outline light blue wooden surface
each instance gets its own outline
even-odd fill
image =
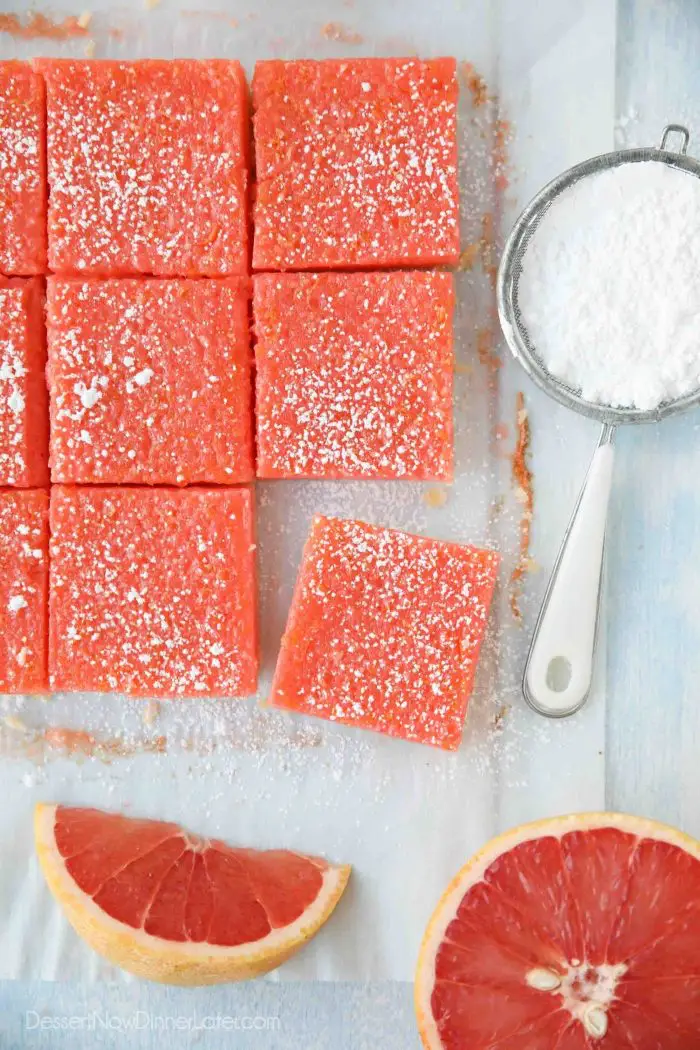
[[[700,416],[695,412],[657,427],[621,430],[609,529],[608,614],[607,804],[664,820],[700,837],[700,593],[697,569],[700,557]],[[690,154],[700,155],[700,82],[698,78],[700,47],[700,5],[690,0],[659,2],[622,0],[619,35],[617,106],[625,144],[656,143],[664,123],[685,122],[691,130]]]
[[[607,662],[605,771],[607,807],[659,817],[700,836],[700,622],[697,566],[700,554],[697,478],[700,474],[700,421],[696,415],[652,429],[640,428],[621,433],[610,519],[605,658]],[[49,1047],[53,1050],[125,1046],[148,1050],[174,1046],[323,1050],[411,1050],[417,1046],[409,985],[279,984],[262,982],[194,992],[134,984],[111,988],[16,982],[0,983],[0,1050]],[[621,0],[619,7],[617,109],[630,144],[656,140],[662,124],[679,118],[700,131],[700,91],[694,96],[700,50],[700,7],[695,0]],[[163,1025],[216,1024],[215,1017],[228,1016],[228,1028],[161,1031]],[[42,1031],[36,1027],[38,1014],[53,1019],[60,1027]]]

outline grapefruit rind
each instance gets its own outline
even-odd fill
[[[649,838],[674,845],[700,860],[700,842],[675,828],[649,819],[615,812],[590,812],[545,819],[519,826],[491,840],[462,867],[444,892],[428,924],[419,952],[414,989],[414,1003],[420,1037],[426,1050],[442,1050],[443,1046],[431,1008],[431,997],[435,982],[435,961],[437,952],[466,892],[482,879],[489,866],[499,857],[522,843],[546,836],[561,837],[569,832],[608,828],[613,828],[641,838]]]
[[[184,986],[207,985],[245,980],[261,976],[277,968],[313,937],[331,915],[344,891],[351,871],[348,865],[336,866],[328,864],[323,876],[322,887],[316,899],[292,924],[272,931],[265,937],[253,943],[227,947],[190,942],[180,943],[159,938],[115,920],[96,905],[92,898],[80,889],[68,871],[56,845],[55,832],[56,805],[39,803],[35,808],[34,826],[37,855],[48,886],[72,926],[88,945],[113,964],[139,977],[162,983]]]

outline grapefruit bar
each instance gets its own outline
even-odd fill
[[[30,693],[45,692],[47,688],[48,551],[48,519],[49,497],[45,490],[18,490],[0,489],[0,693]]]
[[[2,209],[2,222],[0,226],[0,272],[9,275],[39,275],[46,270],[46,173],[44,85],[42,79],[24,62],[0,62],[0,201]]]
[[[186,489],[53,486],[51,496],[51,575],[49,664],[50,685],[53,690],[117,691],[136,696],[206,696],[247,695],[255,692],[257,672],[253,500],[250,488],[196,488]]]
[[[452,473],[453,434],[452,413],[452,319],[454,296],[452,275],[445,273],[410,272],[380,273],[266,274],[254,278],[254,313],[256,330],[258,473],[259,477],[451,479]]]
[[[254,475],[251,358],[249,342],[248,281],[239,277],[214,280],[174,279],[109,279],[101,281],[65,277],[48,279],[49,382],[51,393],[51,473],[53,482],[83,483],[146,484],[230,483],[251,480]]]
[[[49,440],[48,401],[45,380],[46,353],[44,327],[42,281],[38,278],[0,278],[0,486],[27,488],[48,484],[48,448]]]
[[[253,94],[257,189],[254,210],[254,268],[264,270],[421,266],[456,262],[459,254],[456,114],[458,92],[455,59],[365,58],[349,60],[263,61],[255,66]]]
[[[448,749],[458,748],[500,558],[494,552],[415,536],[354,521],[317,517],[314,521],[301,568],[275,674],[270,702],[274,706],[317,716]]]
[[[106,276],[136,274],[213,276],[245,273],[247,265],[247,223],[246,206],[248,151],[247,87],[239,62],[185,60],[128,62],[42,59],[35,64],[46,79],[49,198],[49,267],[56,272]]]

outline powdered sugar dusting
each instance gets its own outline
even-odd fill
[[[198,482],[233,483],[253,478],[252,403],[247,281],[236,278],[209,281],[137,279],[90,281],[50,278],[48,284],[48,333],[52,423],[51,464],[54,482],[180,484]]]
[[[17,62],[0,62],[0,190],[3,212],[0,228],[0,272],[12,275],[40,274],[46,268],[46,198],[44,180],[45,158],[44,135],[44,91],[42,81],[27,65]]]
[[[103,61],[41,60],[38,66],[47,79],[49,178],[49,250],[51,269],[63,273],[109,274],[220,275],[246,272],[247,96],[243,71],[237,61],[145,61],[134,63]]]
[[[493,553],[441,543],[359,523],[318,517],[314,522],[282,646],[271,697],[272,704],[448,748],[458,746],[499,559]]]
[[[401,478],[449,479],[452,474],[452,279],[449,274],[403,273],[387,274],[295,274],[258,276],[255,280],[254,307],[256,332],[258,459],[258,476]]]
[[[47,555],[48,539],[48,496],[40,491],[0,490],[0,692],[17,693],[46,690],[46,612],[48,561]]]
[[[44,374],[45,360],[41,293],[38,281],[5,280],[0,277],[0,485],[24,486],[45,484],[47,477],[47,461],[48,420]]]
[[[257,185],[253,263],[257,269],[315,269],[323,267],[417,265],[455,261],[459,252],[456,117],[457,87],[454,60],[357,59],[341,60],[257,63],[253,83]]]
[[[168,696],[234,695],[254,692],[256,676],[254,551],[251,494],[247,489],[219,489],[67,488],[53,486],[51,502],[51,618],[52,646],[50,681],[52,688]],[[210,653],[214,645],[221,646],[221,655]]]

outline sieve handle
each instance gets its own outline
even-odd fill
[[[554,566],[534,633],[524,675],[523,690],[526,700],[539,713],[552,717],[562,717],[574,713],[585,703],[591,688],[599,613],[603,569],[606,523],[614,457],[614,426],[605,424],[597,447]]]

